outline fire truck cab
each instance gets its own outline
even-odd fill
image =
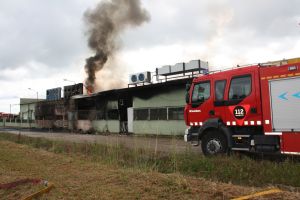
[[[290,154],[300,154],[300,59],[286,60],[236,68],[224,71],[208,73],[200,76],[194,79],[191,85],[187,85],[186,103],[184,114],[185,122],[188,127],[184,136],[185,141],[197,146],[201,144],[202,152],[206,155],[212,155],[226,153],[232,150]]]

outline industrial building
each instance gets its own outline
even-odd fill
[[[108,132],[122,133],[172,135],[182,135],[186,127],[184,121],[185,89],[185,85],[191,82],[193,77],[208,71],[208,63],[198,60],[194,60],[187,63],[178,63],[172,66],[169,65],[157,68],[155,73],[145,72],[133,74],[129,75],[129,84],[127,88],[105,91],[88,95],[76,95],[71,97],[73,108],[68,111],[69,128],[85,132],[92,131],[103,133]]]
[[[67,129],[73,132],[94,133],[118,133],[127,134],[131,133],[135,134],[168,135],[183,135],[186,128],[184,121],[185,89],[186,84],[191,82],[193,78],[201,73],[207,72],[208,67],[208,63],[198,60],[193,60],[187,63],[178,63],[174,65],[169,65],[158,68],[153,73],[147,72],[143,72],[129,75],[129,83],[127,88],[117,89],[99,92],[86,95],[83,94],[83,84],[77,84],[64,87],[64,95],[62,99],[61,94],[61,88],[48,89],[46,92],[46,100],[40,101],[31,101],[24,99],[20,103],[20,114],[22,118],[21,122],[30,122],[30,125],[19,125],[22,127],[53,129]]]
[[[23,128],[36,128],[36,122],[35,118],[36,114],[36,108],[37,102],[42,101],[44,101],[44,99],[21,98],[19,104],[10,104],[10,110],[12,106],[20,106],[20,111],[19,115],[11,114],[0,115],[0,127],[4,127]]]
[[[94,94],[90,96],[74,96],[72,99],[75,105],[75,110],[68,115],[71,116],[76,116],[75,119],[76,123],[71,123],[75,125],[74,129],[85,131],[92,129],[97,132],[105,133],[106,132],[124,133],[145,134],[176,135],[184,133],[185,125],[183,115],[185,100],[185,85],[193,79],[190,78],[186,78],[182,79],[176,80],[166,82],[135,87],[107,91]]]

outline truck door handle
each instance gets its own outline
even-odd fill
[[[210,110],[209,113],[211,115],[215,115],[215,111],[214,110]]]
[[[250,111],[252,114],[256,114],[257,112],[257,108],[253,107],[250,109]]]

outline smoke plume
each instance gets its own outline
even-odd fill
[[[123,31],[128,28],[135,27],[139,26],[150,19],[148,12],[142,8],[140,0],[112,0],[108,1],[103,1],[98,4],[96,8],[91,10],[87,10],[84,15],[84,18],[88,28],[88,44],[91,49],[95,52],[95,55],[91,57],[86,59],[85,72],[86,70],[87,76],[85,83],[89,89],[93,91],[95,87],[96,73],[97,72],[101,71],[109,59],[113,57],[119,46],[118,40]],[[101,80],[100,82],[107,81],[108,80]]]

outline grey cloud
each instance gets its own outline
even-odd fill
[[[234,10],[234,15],[233,19],[230,24],[229,28],[232,30],[244,30],[253,31],[257,40],[268,42],[272,40],[287,37],[291,37],[298,38],[299,34],[299,29],[298,22],[300,19],[299,6],[300,8],[300,2],[296,0],[285,1],[277,0],[269,0],[261,1],[257,0],[249,1],[240,1],[236,0],[231,2],[231,6]]]
[[[67,66],[81,54],[87,50],[84,40],[82,20],[82,15],[87,6],[81,7],[80,1],[46,1],[30,0],[22,2],[15,0],[10,1],[2,1],[0,4],[0,37],[3,38],[0,43],[0,68],[16,68],[33,60],[43,64],[52,68],[62,68]]]
[[[4,95],[0,95],[0,100],[14,99],[18,99],[20,97],[16,96],[10,96]]]
[[[300,12],[299,14],[300,1],[294,0],[289,1],[273,0],[242,0],[226,1],[222,0],[210,1],[199,1],[187,0],[174,3],[173,0],[149,2],[144,1],[152,16],[151,23],[133,32],[129,32],[126,36],[126,49],[133,49],[139,47],[143,47],[168,44],[180,43],[184,45],[186,43],[194,43],[200,45],[207,45],[209,41],[219,37],[223,37],[223,39],[238,45],[245,43],[256,44],[267,44],[273,41],[286,39],[287,37],[298,41],[299,32]],[[219,27],[224,15],[232,18],[221,27]],[[169,18],[169,11],[173,12]],[[249,32],[249,36],[244,34]]]
[[[283,1],[279,0],[234,0],[230,1],[220,0],[208,1],[187,0],[183,1],[165,0],[153,0],[149,1],[143,0],[142,4],[149,12],[151,16],[151,22],[131,31],[127,31],[123,38],[123,50],[133,50],[137,48],[148,48],[153,46],[179,44],[184,45],[188,43],[206,47],[211,54],[215,54],[220,45],[228,45],[233,52],[251,51],[251,48],[259,46],[263,47],[273,42],[281,42],[279,49],[295,45],[295,41],[299,41],[300,28],[298,24],[300,20],[300,1],[296,0]],[[25,1],[11,0],[10,1],[0,1],[0,69],[28,67],[28,63],[35,61],[42,64],[42,73],[35,69],[33,76],[37,76],[41,74],[54,73],[57,69],[64,70],[81,55],[88,52],[85,34],[86,28],[83,23],[83,13],[88,7],[92,7],[96,4],[95,0],[53,0],[49,1],[29,0]],[[223,15],[229,15],[230,19],[220,28]],[[222,43],[217,43],[211,46],[211,41],[222,37]],[[3,74],[0,79],[4,79]]]

